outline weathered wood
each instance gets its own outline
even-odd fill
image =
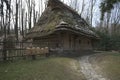
[[[4,42],[0,42],[0,61],[5,58],[5,60],[13,60],[13,59],[21,57],[22,59],[22,56],[25,60],[26,57],[32,57],[33,60],[37,58],[34,57],[38,55],[42,56],[42,55],[47,57],[48,55],[47,54],[49,53],[49,49],[47,46],[46,48],[44,47],[45,48],[42,52],[42,53],[39,52],[40,50],[37,52],[37,47],[34,47],[30,48],[31,50],[28,49],[28,51],[25,45],[26,44],[34,44],[31,42],[12,42],[10,43],[16,44],[14,48],[10,47],[12,48],[8,47],[10,48],[4,48],[6,49],[3,48]],[[6,54],[3,53],[3,51],[6,51]],[[39,43],[41,42],[37,42],[37,44]],[[41,49],[40,47],[39,49]]]

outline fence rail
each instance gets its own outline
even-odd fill
[[[31,47],[32,50],[32,44],[33,44],[33,42],[0,42],[0,61],[4,60],[4,58],[6,58],[6,60],[9,60],[14,58],[18,58],[18,57],[25,57],[25,56],[35,56],[35,55],[40,55],[40,54],[35,54],[36,52],[34,51],[34,52],[33,51],[31,55],[30,54],[27,54],[27,55],[25,54],[26,52],[27,47]],[[36,44],[39,44],[39,42],[36,42]],[[45,56],[47,53],[45,53]],[[43,55],[41,54],[41,55]],[[35,43],[35,42],[34,43]],[[35,47],[34,48],[35,48]],[[34,53],[34,54],[33,53]]]

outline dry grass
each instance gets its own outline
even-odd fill
[[[120,80],[120,53],[114,52],[103,52],[100,54],[93,55],[95,56],[91,58],[94,58],[92,59],[92,63],[95,64],[94,67],[94,68],[104,75],[105,75],[105,77],[109,78],[111,80]]]

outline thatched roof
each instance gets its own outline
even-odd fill
[[[43,13],[42,14],[36,25],[30,30],[26,37],[27,38],[32,38],[46,36],[60,30],[68,30],[73,32],[78,33],[82,35],[84,35],[90,37],[97,38],[96,34],[92,31],[89,28],[89,26],[83,18],[81,18],[81,16],[74,10],[60,1],[58,0],[49,0],[48,3],[47,7]]]

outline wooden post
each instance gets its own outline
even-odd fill
[[[6,61],[7,60],[7,56],[6,43],[6,38],[3,43],[3,60]]]

